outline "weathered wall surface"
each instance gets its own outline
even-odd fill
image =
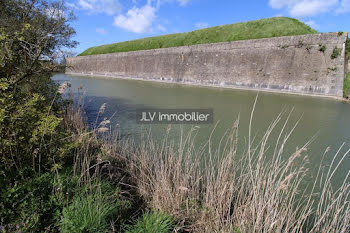
[[[90,75],[141,79],[203,85],[222,86],[237,88],[245,88],[274,91],[335,96],[343,96],[343,82],[345,74],[345,44],[347,33],[340,35],[336,33],[321,34],[285,37],[241,41],[200,45],[110,54],[87,56],[68,58],[67,62],[69,66],[65,72],[69,74]],[[335,58],[331,56],[338,47],[339,54]],[[324,44],[326,51],[319,51]]]

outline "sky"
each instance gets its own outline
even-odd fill
[[[90,47],[105,44],[113,43],[147,37],[173,33],[193,31],[197,29],[221,25],[272,17],[283,16],[296,18],[304,22],[320,32],[329,32],[350,31],[350,0],[66,0],[67,6],[72,9],[77,17],[77,20],[71,23],[77,33],[74,39],[78,41],[79,45],[72,51],[79,53]]]

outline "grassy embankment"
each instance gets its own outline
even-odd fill
[[[266,38],[285,36],[311,34],[317,33],[318,32],[305,24],[293,18],[281,17],[276,17],[253,21],[219,26],[197,30],[191,32],[172,34],[161,36],[152,37],[135,40],[92,47],[79,54],[79,56],[93,55],[102,54],[133,51],[155,49],[191,45],[233,41]],[[348,74],[344,82],[344,97],[349,99],[350,91],[350,78]],[[350,42],[348,38],[346,46],[347,59],[349,59],[350,49]]]
[[[225,25],[208,28],[185,33],[180,33],[146,38],[130,41],[123,42],[92,47],[82,52],[79,56],[93,55],[100,54],[123,52],[154,49],[173,47],[211,43],[234,41],[243,40],[256,39],[285,36],[311,34],[317,33],[317,31],[296,19],[284,17],[276,17],[274,18],[270,18],[228,25]]]

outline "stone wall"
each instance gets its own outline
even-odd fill
[[[171,82],[202,85],[231,87],[307,94],[313,94],[339,97],[343,95],[343,82],[346,68],[345,53],[345,45],[347,33],[341,35],[337,33],[320,34],[284,37],[262,39],[219,43],[139,51],[67,58],[68,67],[66,73],[71,74],[101,76]],[[336,55],[337,49],[339,54],[332,58],[332,54]],[[323,45],[325,50],[321,51]]]

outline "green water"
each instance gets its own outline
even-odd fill
[[[290,130],[296,121],[301,118],[300,122],[288,141],[285,152],[287,155],[304,145],[307,141],[316,136],[306,153],[309,159],[310,179],[314,177],[324,151],[330,146],[330,150],[325,159],[325,163],[329,165],[332,158],[340,146],[345,143],[342,153],[350,148],[350,103],[333,99],[305,96],[261,92],[214,88],[196,87],[175,84],[115,79],[106,79],[98,77],[80,77],[58,74],[52,77],[58,82],[69,81],[72,85],[73,92],[77,92],[77,87],[82,86],[85,94],[84,108],[91,126],[95,122],[99,108],[103,103],[107,104],[106,111],[99,119],[110,118],[113,114],[112,125],[122,135],[138,138],[142,129],[150,127],[148,126],[136,124],[134,115],[137,108],[184,108],[203,109],[212,108],[214,112],[214,124],[199,125],[198,134],[195,141],[199,144],[204,142],[215,128],[212,138],[214,149],[225,132],[232,127],[235,120],[239,117],[240,121],[239,128],[239,139],[240,151],[244,151],[247,146],[249,120],[254,101],[258,93],[258,99],[254,114],[252,126],[252,136],[258,140],[265,132],[268,127],[281,111],[287,111],[282,123],[278,125],[270,140],[271,150],[273,150],[280,129],[289,112],[292,111],[286,131]],[[350,159],[346,158],[340,167],[334,181],[338,185],[350,168]],[[166,125],[151,125],[154,137],[158,140],[162,140],[165,130],[169,127]],[[181,126],[171,125],[175,136]],[[186,125],[185,129],[191,127]]]

